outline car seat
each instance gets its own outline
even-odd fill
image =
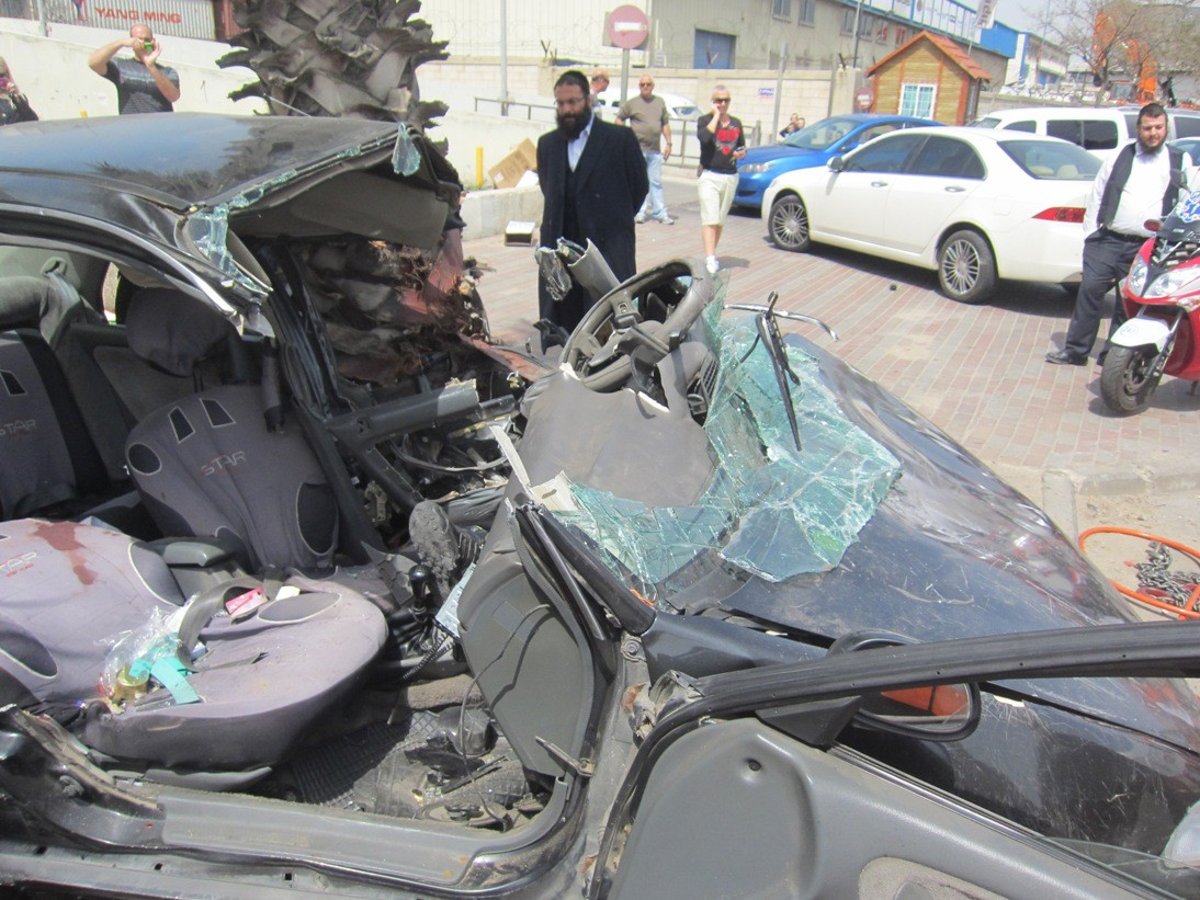
[[[381,649],[387,630],[381,611],[356,592],[335,584],[293,579],[273,598],[237,622],[224,611],[221,589],[193,600],[178,631],[183,640],[203,648],[185,681],[199,698],[194,702],[152,682],[150,691],[117,707],[98,698],[97,684],[116,638],[164,621],[185,606],[181,590],[162,557],[145,545],[115,530],[78,523],[23,519],[0,524],[0,571],[5,585],[0,600],[0,701],[52,712],[111,767],[170,770],[173,774],[242,773],[251,781],[288,754],[309,727],[352,689]],[[237,778],[227,774],[222,785],[237,786]],[[244,592],[245,584],[231,587],[234,593]]]
[[[0,277],[0,460],[0,518],[7,519],[69,504],[103,490],[109,484],[104,465],[88,434],[83,419],[49,341],[58,339],[66,316],[55,302],[57,295],[49,279],[32,276]]]
[[[337,545],[338,512],[331,485],[295,421],[273,428],[262,386],[251,382],[209,385],[159,408],[134,425],[125,448],[129,471],[149,511],[165,536],[212,536],[236,542],[252,567],[295,568],[309,571],[328,570]],[[144,360],[175,375],[193,375],[202,361],[223,353],[232,359],[236,379],[246,379],[252,366],[236,358],[245,351],[233,325],[196,300],[171,290],[140,290],[130,301],[126,323],[130,348]]]

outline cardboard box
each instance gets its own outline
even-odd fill
[[[504,188],[515,187],[523,174],[536,168],[536,149],[532,141],[526,137],[517,147],[494,166],[488,170],[488,175],[495,188]]]

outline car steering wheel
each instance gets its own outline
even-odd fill
[[[633,356],[646,365],[654,365],[669,353],[697,319],[715,294],[716,284],[698,259],[676,259],[635,275],[607,293],[587,312],[568,340],[561,359],[572,367],[586,387],[599,392],[613,391],[625,384],[633,373]],[[679,290],[671,284],[678,278],[689,278],[690,282],[683,297],[662,322],[644,319],[638,302],[656,289]]]

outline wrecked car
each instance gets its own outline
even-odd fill
[[[173,115],[18,125],[0,132],[0,833],[0,882],[31,893],[92,891],[116,895],[675,896],[1195,896],[1197,883],[1200,705],[1184,678],[1200,671],[1196,623],[1141,623],[1042,513],[924,419],[836,359],[818,322],[777,309],[777,298],[734,298],[735,285],[688,260],[669,261],[616,286],[586,274],[590,248],[559,248],[561,270],[601,296],[553,365],[493,342],[461,249],[460,182],[417,132],[367,121]]]

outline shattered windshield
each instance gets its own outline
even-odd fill
[[[754,317],[723,315],[719,300],[705,311],[720,367],[704,429],[716,464],[713,477],[697,503],[691,506],[648,507],[638,501],[576,483],[570,484],[575,511],[555,513],[582,530],[646,584],[672,589],[671,575],[702,552],[715,551],[728,563],[771,582],[835,567],[899,474],[900,463],[887,449],[846,418],[820,376],[816,360],[795,346],[787,347],[788,358],[799,382],[791,388],[801,440],[798,452],[768,349],[758,340]]]

